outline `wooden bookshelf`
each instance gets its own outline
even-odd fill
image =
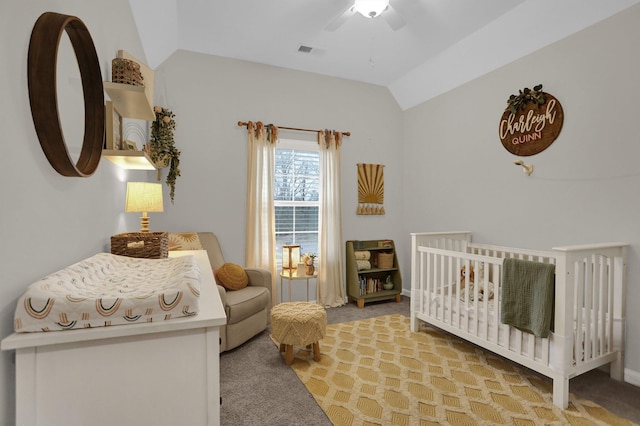
[[[355,301],[359,308],[363,308],[365,303],[375,301],[393,299],[397,302],[401,302],[402,282],[394,242],[389,240],[346,241],[346,278],[347,292],[350,302]],[[383,265],[383,257],[388,258],[392,255],[392,262]],[[365,267],[367,260],[358,258],[368,255],[369,267]],[[384,283],[392,283],[391,288],[385,290]],[[358,259],[366,261],[359,264]]]

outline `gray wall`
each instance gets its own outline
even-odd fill
[[[440,230],[472,230],[475,241],[510,246],[543,249],[564,245],[611,241],[628,242],[627,330],[626,379],[640,385],[640,312],[634,305],[640,298],[640,199],[637,194],[640,183],[640,122],[638,114],[640,51],[629,48],[631,40],[640,40],[640,5],[631,9],[423,104],[406,111],[404,115],[404,183],[418,189],[404,196],[404,232]],[[536,167],[530,178],[511,162],[517,158],[504,149],[498,137],[498,126],[508,95],[540,83],[561,102],[566,118],[558,139],[545,152],[523,159]]]
[[[152,220],[156,227],[183,230],[210,230],[218,233],[226,259],[233,262],[242,262],[244,257],[247,143],[247,128],[237,126],[238,121],[261,121],[283,126],[316,129],[328,128],[352,132],[352,136],[345,137],[341,151],[342,163],[343,239],[405,238],[401,231],[403,189],[401,184],[402,172],[402,113],[387,89],[371,85],[241,61],[183,51],[178,51],[157,68],[156,96],[167,96],[167,105],[177,116],[176,140],[182,152],[181,161],[182,176],[178,179],[175,204],[165,203],[165,214],[155,214]],[[385,216],[356,216],[357,198],[356,164],[360,162],[385,164]],[[281,130],[281,138],[308,138],[310,144],[316,143],[316,134]]]

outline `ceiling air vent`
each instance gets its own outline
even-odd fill
[[[298,49],[298,52],[305,53],[309,53],[311,52],[313,48],[309,46],[301,45],[300,45]]]

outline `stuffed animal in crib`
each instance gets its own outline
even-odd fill
[[[473,301],[475,296],[474,285],[475,287],[475,274],[474,265],[470,265],[468,277],[469,275],[468,283],[470,284],[467,288],[467,276],[466,265],[463,265],[460,271],[460,299],[464,301],[466,298],[466,292],[469,292],[469,301]],[[484,274],[484,264],[480,263],[478,276],[479,280],[478,287],[478,300],[481,301],[485,298],[485,284],[487,284],[487,294],[488,300],[492,299],[494,294],[494,286],[492,282],[485,283]]]
[[[460,288],[464,290],[467,281],[466,280],[466,265],[461,266],[460,275]],[[474,282],[474,276],[475,278],[474,270],[474,266],[470,264],[469,282],[472,283]]]

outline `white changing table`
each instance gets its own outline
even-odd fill
[[[202,280],[198,315],[151,323],[123,325],[97,328],[35,333],[14,333],[1,341],[1,350],[16,350],[16,422],[17,426],[68,425],[220,425],[219,326],[226,324],[226,318],[206,251],[170,251],[170,257],[195,255],[202,272]]]

